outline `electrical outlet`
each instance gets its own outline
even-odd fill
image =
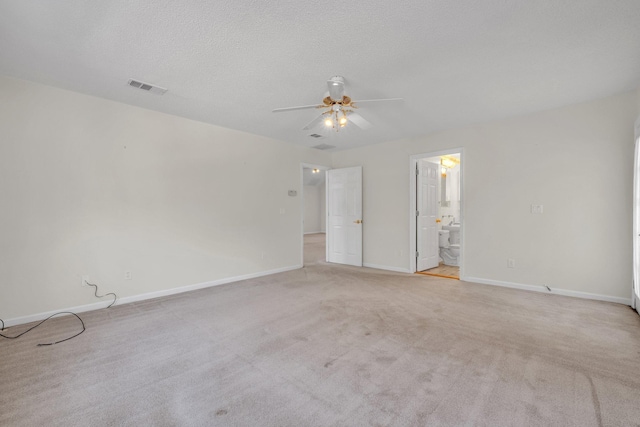
[[[81,277],[82,283],[81,281],[81,286],[84,287],[88,286],[89,279],[89,275],[84,275]]]
[[[131,280],[132,278],[132,276],[131,271],[125,271],[125,272],[124,276],[125,280]]]
[[[510,257],[507,261],[507,267],[510,268],[515,268],[516,266],[516,264],[515,259],[512,259]]]

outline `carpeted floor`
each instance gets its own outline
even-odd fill
[[[88,330],[76,339],[53,346],[36,348],[35,343],[61,338],[78,327],[72,317],[58,318],[19,340],[0,340],[0,425],[5,426],[401,426],[549,426],[640,426],[640,317],[627,306],[467,283],[447,279],[325,264],[323,235],[308,235],[305,256],[305,268],[276,275],[82,314]],[[12,335],[24,329],[25,325],[9,329]]]

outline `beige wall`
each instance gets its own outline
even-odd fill
[[[288,197],[288,189],[300,191],[300,162],[330,165],[330,154],[261,137],[19,80],[0,78],[0,197],[3,204],[0,225],[0,318],[9,319],[97,302],[90,288],[81,288],[81,276],[86,274],[101,286],[101,292],[115,292],[122,298],[222,279],[301,265],[301,231],[302,211],[299,197]],[[125,271],[131,271],[132,280],[124,280]]]
[[[265,138],[40,85],[0,77],[0,194],[2,210],[0,225],[0,314],[5,320],[94,303],[91,289],[80,287],[81,275],[88,274],[105,292],[116,291],[122,299],[200,283],[300,266],[302,205],[297,197],[288,197],[287,190],[300,190],[300,166],[301,162],[338,167],[362,165],[364,182],[364,262],[396,269],[409,269],[409,159],[410,155],[463,147],[465,277],[517,284],[536,285],[628,299],[631,291],[631,240],[633,128],[639,92],[492,123],[364,148],[330,154]],[[544,215],[529,214],[530,204],[544,204]],[[516,269],[506,269],[506,258],[516,258]],[[132,272],[132,280],[124,280],[125,271]]]
[[[635,124],[635,136],[640,136],[640,117],[639,115],[636,119]],[[640,90],[639,88],[636,92],[637,108],[638,114],[640,114]]]
[[[363,199],[364,207],[363,250],[365,263],[399,269],[409,269],[409,159],[411,155],[463,147],[464,254],[463,265],[465,277],[512,284],[540,286],[625,299],[631,297],[632,251],[632,230],[633,124],[637,114],[636,96],[634,92],[597,101],[418,138],[397,141],[333,154],[333,167],[363,166]],[[536,216],[530,213],[530,204],[544,205],[544,213]],[[507,269],[507,257],[516,259],[516,269]]]

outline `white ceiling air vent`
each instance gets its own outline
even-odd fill
[[[313,134],[308,135],[313,138],[321,138],[324,136],[315,133]]]
[[[322,144],[311,147],[320,150],[326,150],[330,149],[335,148],[335,146],[326,144]]]
[[[163,94],[168,91],[167,90],[167,89],[147,83],[139,81],[132,79],[128,80],[128,85],[143,90],[153,93],[162,95]]]

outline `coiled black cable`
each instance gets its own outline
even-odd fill
[[[115,293],[108,293],[102,296],[98,295],[98,286],[89,282],[85,280],[84,282],[88,285],[94,287],[95,287],[95,289],[94,293],[97,298],[102,298],[108,295],[112,295],[114,296],[114,300],[105,308],[109,308],[113,305],[114,305],[117,299],[117,297]]]
[[[86,329],[85,325],[81,318],[76,314],[72,312],[59,312],[54,314],[53,314],[25,331],[15,336],[7,336],[0,333],[0,337],[8,339],[17,339],[36,328],[48,320],[55,316],[63,314],[70,314],[76,317],[80,322],[82,326],[82,330],[76,334],[67,338],[55,342],[47,343],[40,343],[36,346],[47,346],[57,344],[71,339],[83,333]],[[2,330],[4,330],[4,321],[0,320],[2,323]]]
[[[84,332],[86,329],[85,325],[83,321],[76,313],[66,311],[62,311],[51,315],[37,324],[19,334],[15,336],[8,336],[0,333],[0,337],[8,339],[17,339],[31,331],[53,317],[63,314],[69,314],[75,316],[80,322],[82,326],[82,330],[76,334],[67,338],[55,342],[47,343],[40,343],[36,346],[46,346],[53,345],[64,342],[76,337]],[[90,283],[85,280],[85,282],[87,285],[95,287],[95,291],[94,293],[96,297],[101,298],[108,295],[114,295],[114,300],[106,307],[109,308],[115,303],[117,299],[117,295],[114,293],[108,293],[101,296],[97,294],[98,286]],[[4,331],[5,327],[4,321],[0,318],[0,322],[2,322],[2,327],[0,331]]]

